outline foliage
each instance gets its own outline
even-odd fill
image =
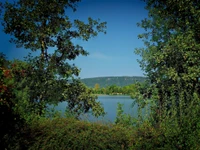
[[[128,114],[124,114],[123,108],[123,104],[119,103],[118,102],[117,112],[116,121],[115,119],[115,124],[119,124],[124,126],[128,126],[128,127],[136,125],[137,119],[130,116],[132,115]]]
[[[100,87],[98,83],[96,83],[94,87],[95,90],[98,90]]]
[[[137,84],[129,84],[131,85],[124,86],[122,87],[114,85],[111,85],[104,88],[99,88],[98,90],[94,88],[93,90],[92,88],[93,93],[95,94],[99,94],[114,95],[130,95],[136,92],[137,88],[137,86],[136,86]]]
[[[171,142],[171,148],[176,149],[183,149],[181,148],[190,149],[192,146],[195,150],[198,147],[199,139],[194,137],[199,133],[199,111],[200,113],[199,105],[200,99],[199,95],[200,89],[200,84],[199,80],[200,74],[200,69],[199,50],[200,46],[199,25],[200,25],[199,18],[200,13],[198,1],[189,0],[185,1],[179,1],[171,0],[167,1],[157,0],[147,0],[147,9],[149,12],[149,18],[143,20],[138,25],[145,29],[146,33],[138,35],[138,37],[143,39],[146,48],[140,48],[134,51],[142,57],[140,63],[150,82],[146,90],[143,88],[138,90],[138,95],[134,98],[138,98],[138,102],[145,103],[146,101],[150,102],[151,108],[151,114],[152,118],[150,119],[153,126],[164,129],[164,139],[167,143]]]
[[[98,116],[103,115],[105,114],[100,102],[96,102],[95,99],[97,99],[97,97],[93,95],[92,96],[92,91],[86,87],[83,83],[77,80],[68,85],[67,90],[64,94],[66,94],[67,98],[69,101],[67,99],[69,111],[73,113],[74,113],[79,116],[82,112],[84,113],[88,112],[92,107],[92,111],[93,115],[97,117]]]
[[[200,4],[196,1],[189,0],[183,1],[179,1],[171,0],[167,1],[157,0],[147,0],[147,10],[149,10],[149,19],[145,19],[139,25],[148,32],[140,35],[139,38],[143,38],[146,48],[136,49],[136,52],[142,56],[140,63],[142,67],[147,74],[149,81],[142,83],[137,83],[126,87],[123,92],[130,93],[134,99],[135,97],[141,109],[148,104],[152,110],[148,121],[141,118],[134,120],[129,116],[123,113],[122,105],[118,104],[118,113],[115,125],[105,125],[94,123],[90,123],[76,120],[72,117],[66,118],[57,117],[51,118],[40,117],[45,114],[46,104],[56,104],[67,99],[69,109],[67,113],[70,115],[75,113],[77,118],[82,112],[87,112],[91,107],[94,111],[94,115],[98,116],[103,113],[99,103],[95,102],[96,97],[91,95],[92,91],[78,80],[74,79],[74,76],[78,76],[79,71],[76,66],[67,64],[67,60],[75,59],[79,54],[86,55],[88,54],[81,46],[72,44],[72,39],[79,38],[86,40],[104,30],[105,24],[89,18],[88,25],[76,19],[72,24],[66,14],[65,8],[69,7],[75,10],[75,3],[80,0],[60,1],[41,1],[20,0],[13,4],[6,2],[4,5],[4,20],[3,24],[5,32],[14,36],[11,41],[17,44],[17,46],[23,46],[34,51],[40,50],[40,56],[32,58],[28,56],[26,62],[16,60],[12,62],[6,61],[4,55],[0,55],[0,95],[1,93],[0,102],[1,120],[0,124],[1,134],[0,144],[6,149],[200,149],[200,125],[199,116],[200,112],[199,105],[200,100],[199,93],[199,79],[200,71],[199,67],[200,63],[199,56],[199,17],[200,13],[199,8]],[[118,92],[124,88],[113,85],[106,88],[101,88],[102,92]],[[28,126],[25,127],[21,118],[28,120],[31,116]],[[52,53],[48,52],[50,47],[57,49]],[[137,122],[137,126],[133,126]]]
[[[2,24],[4,28],[4,33],[12,35],[11,42],[15,43],[19,47],[41,52],[39,56],[33,57],[30,55],[26,57],[26,62],[18,62],[19,67],[25,70],[25,76],[16,76],[17,80],[15,80],[17,84],[16,90],[18,103],[20,105],[19,109],[23,111],[28,117],[28,114],[33,112],[38,115],[43,116],[45,113],[47,104],[57,104],[60,102],[67,100],[69,104],[70,109],[79,115],[81,111],[86,113],[90,108],[94,107],[94,111],[97,110],[96,115],[99,115],[103,113],[99,103],[95,103],[95,97],[90,95],[91,92],[77,80],[74,78],[79,75],[80,70],[74,65],[69,65],[68,60],[74,60],[77,56],[82,55],[87,56],[88,52],[79,45],[75,45],[72,41],[77,38],[86,41],[93,37],[98,35],[98,32],[104,32],[105,34],[106,23],[99,20],[93,20],[92,18],[88,18],[88,24],[78,20],[71,21],[69,17],[66,14],[66,8],[69,8],[76,12],[76,4],[80,0],[58,1],[52,0],[47,2],[42,0],[33,1],[31,0],[19,0],[15,3],[5,2],[3,6],[3,20]]]
[[[51,120],[49,119],[39,120],[35,120],[32,124],[30,128],[24,128],[22,132],[23,134],[22,138],[21,138],[18,143],[10,143],[10,147],[18,147],[18,149],[22,148],[29,149],[127,149],[133,143],[134,139],[130,137],[133,135],[125,128],[121,126],[113,126],[94,123],[90,123],[76,120],[71,118],[59,118]],[[26,137],[24,140],[23,138]]]
[[[141,126],[137,127],[124,126],[123,124],[111,125],[112,124],[91,123],[82,121],[78,121],[72,118],[59,118],[49,119],[41,118],[33,121],[30,126],[24,127],[21,131],[21,137],[14,143],[9,143],[9,148],[12,149],[75,149],[110,149],[123,150],[154,149],[192,149],[199,148],[200,146],[198,142],[196,142],[197,138],[189,136],[187,143],[192,142],[188,140],[195,140],[194,145],[188,145],[192,147],[186,148],[184,146],[177,144],[181,139],[177,135],[169,133],[169,134],[162,128],[156,128],[152,126],[149,122],[144,122]],[[198,136],[200,132],[198,130],[197,135]]]
[[[24,120],[21,118],[19,112],[15,111],[15,101],[14,101],[16,96],[14,92],[15,86],[14,82],[13,81],[13,72],[12,68],[8,67],[10,66],[10,62],[7,60],[6,59],[4,54],[0,53],[0,119],[1,117],[0,126],[0,144],[2,149],[6,149],[9,142],[15,142],[13,136],[16,137],[17,137],[21,127],[25,124]]]
[[[146,19],[142,21],[139,25],[145,29],[150,32],[140,35],[139,37],[146,39],[145,42],[146,48],[138,49],[137,48],[136,53],[141,54],[142,58],[141,64],[144,70],[146,71],[151,83],[155,85],[158,90],[159,101],[160,105],[167,105],[166,100],[175,95],[178,102],[181,98],[184,103],[189,102],[193,99],[193,93],[199,93],[199,59],[197,59],[199,55],[199,51],[197,50],[199,47],[198,36],[195,30],[200,27],[195,26],[200,22],[197,20],[190,20],[190,18],[194,18],[199,12],[198,8],[195,2],[191,1],[187,1],[186,3],[175,2],[171,1],[166,2],[156,1],[147,1],[147,8],[149,11],[149,15],[150,19]],[[162,11],[161,7],[167,8]],[[188,13],[187,14],[183,13],[183,10]]]

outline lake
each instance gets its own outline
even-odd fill
[[[129,97],[131,96],[115,96],[105,95],[101,95],[100,97],[99,95],[97,100],[101,102],[103,107],[104,107],[104,111],[106,112],[106,115],[103,117],[96,118],[89,113],[85,114],[81,116],[81,119],[86,120],[88,120],[92,122],[95,121],[112,122],[114,122],[116,118],[117,113],[117,109],[118,103],[124,104],[123,105],[123,107],[124,113],[129,114],[134,117],[137,117],[137,110],[138,108],[136,104],[133,108],[132,105],[134,101],[134,100]],[[56,110],[59,110],[64,113],[67,103],[68,102],[63,102],[54,108],[56,108]]]

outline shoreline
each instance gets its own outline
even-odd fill
[[[131,95],[118,94],[119,95],[115,94],[93,94],[91,95],[102,96],[129,96]]]

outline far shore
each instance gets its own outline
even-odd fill
[[[94,94],[92,95],[101,96],[129,96],[131,95],[118,94]]]

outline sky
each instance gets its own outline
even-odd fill
[[[138,39],[137,35],[145,32],[143,29],[137,26],[137,23],[148,16],[148,12],[145,9],[145,3],[140,0],[83,0],[79,3],[77,3],[77,11],[73,13],[69,11],[69,18],[74,19],[79,19],[83,21],[87,21],[87,18],[90,17],[94,19],[99,19],[103,22],[107,22],[106,34],[99,33],[97,37],[91,38],[88,42],[77,40],[75,40],[74,43],[83,46],[83,48],[89,52],[89,56],[80,56],[70,63],[74,63],[77,67],[81,69],[79,77],[82,78],[98,77],[111,76],[144,76],[144,73],[141,69],[137,59],[141,59],[138,55],[134,54],[134,49],[143,47],[144,45],[141,39]],[[1,38],[0,43],[1,47],[0,52],[4,53],[8,59],[21,59],[28,54],[29,51],[23,48],[16,48],[15,43],[9,43],[10,36],[5,34],[2,30],[2,27],[0,27],[0,36]]]

